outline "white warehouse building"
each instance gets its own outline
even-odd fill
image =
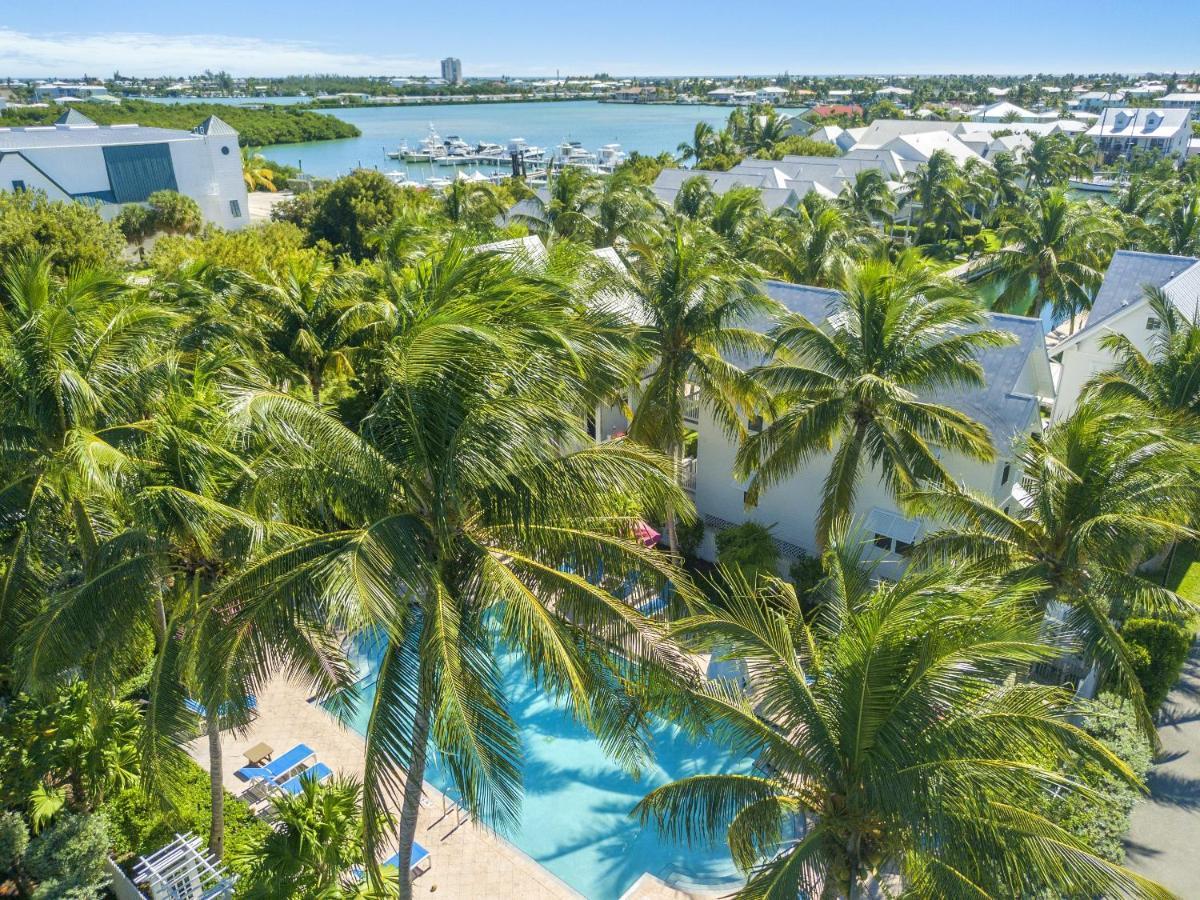
[[[236,130],[213,115],[192,131],[125,125],[100,126],[73,109],[51,126],[0,128],[0,190],[41,190],[52,200],[71,200],[97,205],[104,219],[114,219],[124,204],[145,202],[151,193],[160,190],[172,190],[195,199],[206,221],[231,229],[243,228],[248,222],[247,197]]]

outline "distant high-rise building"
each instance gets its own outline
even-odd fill
[[[441,77],[449,84],[462,84],[464,80],[462,73],[462,67],[461,60],[457,58],[449,57],[441,60]]]

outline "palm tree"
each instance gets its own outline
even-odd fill
[[[295,897],[311,899],[348,896],[353,887],[348,882],[353,880],[352,869],[363,867],[362,783],[356,779],[339,775],[325,784],[302,778],[300,793],[276,797],[274,827],[260,847],[249,848],[244,861],[249,869],[246,896],[253,898]]]
[[[241,147],[242,166],[245,185],[248,192],[253,192],[262,189],[271,192],[278,192],[278,187],[274,181],[276,174],[274,170],[266,165],[266,161],[261,153],[248,147]]]
[[[1038,640],[1038,623],[1022,602],[1030,588],[967,578],[952,569],[910,570],[897,582],[875,581],[860,567],[859,549],[843,537],[826,556],[831,573],[822,586],[822,613],[809,624],[790,585],[770,578],[753,587],[733,576],[733,590],[721,603],[675,623],[670,635],[688,649],[744,660],[747,688],[742,693],[723,681],[704,682],[688,692],[713,732],[728,744],[732,756],[758,760],[751,773],[699,773],[650,791],[636,809],[643,822],[653,822],[671,837],[691,843],[727,841],[736,863],[750,878],[736,896],[748,898],[856,898],[895,893],[934,897],[1063,895],[1169,897],[1167,890],[1098,856],[1086,842],[1036,812],[1048,791],[1089,796],[1088,790],[1058,768],[1067,760],[1082,758],[1132,785],[1137,776],[1099,742],[1070,723],[1070,695],[1059,689],[1011,680],[1048,651]]]
[[[477,228],[488,228],[492,221],[506,212],[507,204],[495,185],[487,182],[471,182],[459,177],[443,192],[443,203],[446,215],[450,222]]]
[[[520,799],[520,743],[497,672],[499,653],[515,649],[543,691],[563,700],[626,761],[641,754],[628,698],[644,667],[677,669],[683,665],[659,638],[660,627],[584,576],[599,571],[676,579],[686,596],[688,587],[666,559],[638,543],[629,511],[687,507],[666,460],[629,442],[597,444],[586,436],[582,411],[597,402],[584,359],[604,353],[588,319],[555,284],[516,261],[493,254],[463,254],[453,250],[419,264],[381,356],[382,386],[356,431],[298,398],[265,391],[248,392],[238,409],[291,465],[272,474],[278,508],[316,533],[264,559],[228,591],[246,600],[241,616],[279,618],[297,606],[347,628],[372,628],[387,638],[367,727],[364,783],[365,851],[373,882],[382,835],[373,824],[393,800],[398,808],[399,857],[410,856],[430,743],[437,748],[470,812],[495,825],[511,823]],[[400,897],[412,896],[407,878],[400,877]]]
[[[373,307],[361,298],[361,280],[356,273],[335,274],[329,261],[315,256],[291,260],[278,272],[258,286],[267,348],[280,361],[286,374],[299,376],[310,390],[314,402],[321,402],[323,388],[330,377],[348,377],[354,374],[351,342],[362,327],[374,318]]]
[[[653,194],[647,186],[637,183],[632,176],[618,172],[607,178],[595,201],[592,242],[595,247],[610,247],[622,239],[634,242],[643,242],[651,240],[659,224],[660,210]]]
[[[1200,255],[1200,190],[1194,190],[1189,194],[1164,200],[1156,214],[1151,217],[1155,244],[1157,251],[1178,256],[1191,256]]]
[[[1002,152],[995,155],[991,160],[997,193],[996,198],[996,204],[1000,206],[1015,206],[1021,201],[1023,194],[1023,187],[1020,181],[1022,174],[1022,168],[1011,153]]]
[[[682,142],[678,145],[677,150],[681,161],[699,160],[708,155],[710,146],[714,138],[715,133],[712,125],[704,121],[700,121],[695,125],[691,142]]]
[[[980,350],[1009,343],[1005,335],[986,327],[987,320],[960,283],[938,276],[908,255],[895,265],[875,260],[852,268],[826,322],[813,322],[799,315],[785,320],[773,333],[781,358],[754,371],[753,376],[780,412],[762,431],[749,437],[738,450],[734,477],[751,479],[747,492],[748,503],[819,455],[833,452],[817,518],[817,540],[825,543],[838,516],[852,515],[858,486],[867,471],[880,478],[894,496],[928,481],[950,484],[953,479],[937,455],[940,448],[985,461],[994,455],[987,430],[970,417],[929,397],[939,389],[982,385],[983,373],[976,357]]]
[[[864,224],[879,224],[884,226],[890,222],[897,208],[896,199],[881,170],[870,168],[857,172],[853,180],[848,182],[837,199],[838,205],[848,214]]]
[[[627,259],[630,270],[629,291],[638,299],[642,322],[636,341],[649,370],[638,392],[629,437],[678,460],[684,444],[686,398],[697,389],[700,403],[728,434],[741,438],[746,434],[745,407],[751,403],[751,386],[741,371],[729,361],[729,354],[766,351],[766,341],[748,326],[753,318],[772,314],[778,307],[757,289],[754,269],[734,258],[720,239],[710,232],[675,217],[660,245],[637,247],[637,255]],[[666,530],[673,552],[677,552],[676,509],[666,509]]]
[[[1009,574],[1015,580],[1037,580],[1046,586],[1037,599],[1044,610],[1052,601],[1066,605],[1066,633],[1079,642],[1084,662],[1094,664],[1134,702],[1144,728],[1153,735],[1153,725],[1126,646],[1113,621],[1131,615],[1187,616],[1193,608],[1173,593],[1134,571],[1144,558],[1170,542],[1193,534],[1182,523],[1188,522],[1196,503],[1196,465],[1188,447],[1164,434],[1162,422],[1112,404],[1088,400],[1039,440],[1028,441],[1016,457],[1025,474],[1022,484],[1029,497],[1028,508],[1009,514],[992,500],[949,485],[912,492],[906,499],[911,509],[948,525],[927,537],[917,548],[918,558],[941,558],[949,554],[974,562],[987,571]]]
[[[1200,420],[1200,323],[1196,318],[1186,319],[1172,300],[1161,289],[1147,286],[1145,293],[1154,316],[1160,323],[1152,337],[1149,352],[1144,354],[1126,335],[1115,333],[1102,337],[1101,346],[1116,356],[1118,361],[1114,369],[1097,375],[1089,387],[1097,396],[1118,403],[1134,403],[1166,421],[1174,421],[1184,434],[1195,436]]]
[[[1065,184],[1075,168],[1072,158],[1074,154],[1070,140],[1064,133],[1038,136],[1023,154],[1022,167],[1029,180],[1029,185],[1043,188]]]
[[[747,186],[736,186],[713,198],[707,217],[709,225],[714,232],[727,241],[730,247],[735,253],[743,247],[756,226],[765,216],[761,190]]]
[[[853,266],[881,250],[881,238],[869,222],[847,215],[840,206],[821,201],[815,193],[810,193],[796,210],[777,215],[754,249],[754,258],[770,273],[794,284],[828,286],[840,284]]]
[[[1039,301],[1049,302],[1056,318],[1074,320],[1078,313],[1088,309],[1119,236],[1110,219],[1085,203],[1070,200],[1062,190],[1052,189],[1028,199],[1025,204],[999,232],[1000,249],[995,255],[997,275],[1004,285],[994,304],[998,309],[1036,316]]]
[[[910,193],[906,201],[911,205],[919,207],[919,214],[914,217],[918,222],[917,243],[923,244],[940,242],[961,234],[961,223],[966,217],[962,191],[964,186],[961,172],[953,157],[945,150],[936,150],[929,159],[906,178],[910,185]]]
[[[41,600],[56,580],[76,576],[96,546],[94,517],[103,505],[120,497],[123,479],[132,462],[116,439],[122,425],[142,417],[151,373],[171,363],[170,353],[164,353],[166,329],[177,320],[172,312],[128,291],[119,278],[95,271],[77,271],[63,279],[53,276],[48,257],[21,257],[7,266],[0,291],[0,407],[3,411],[5,438],[0,453],[6,471],[0,493],[0,514],[5,522],[0,600],[0,615],[6,623],[0,642],[0,665],[7,670],[13,643],[25,621],[38,613]]]
[[[675,212],[693,221],[700,221],[705,219],[711,211],[715,199],[715,195],[706,177],[702,175],[695,175],[685,180],[681,185],[673,204]]]

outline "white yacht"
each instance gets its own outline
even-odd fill
[[[410,151],[406,140],[402,140],[398,148],[393,151],[385,151],[385,155],[388,159],[397,160],[407,159]]]
[[[508,143],[507,152],[510,158],[513,153],[518,153],[522,155],[522,158],[528,162],[544,160],[546,151],[542,148],[528,144],[523,138],[517,137],[511,139]]]
[[[563,166],[570,165],[592,168],[596,166],[596,155],[583,148],[581,143],[577,141],[566,141],[558,146],[557,156],[559,164]]]
[[[611,173],[625,160],[626,156],[619,143],[610,143],[602,146],[598,152],[598,165],[601,171]]]
[[[402,171],[388,171],[383,173],[388,179],[398,186],[411,187],[417,184],[411,180],[406,172]]]
[[[445,156],[446,149],[441,138],[437,133],[432,123],[430,123],[428,135],[419,142],[417,149],[408,151],[403,158],[408,162],[427,162]]]
[[[486,164],[501,165],[508,162],[510,158],[508,153],[502,145],[490,142],[483,142],[476,147],[474,155],[475,161],[481,163]]]
[[[448,135],[443,143],[445,153],[436,160],[438,165],[449,166],[467,164],[474,161],[474,148],[469,144],[456,135]]]

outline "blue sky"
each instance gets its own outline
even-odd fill
[[[906,73],[957,72],[1013,73],[1200,70],[1200,3],[1195,0],[1091,0],[1010,0],[1000,3],[858,0],[854,2],[709,2],[523,2],[356,0],[340,3],[311,0],[199,0],[89,0],[57,6],[51,15],[39,2],[0,3],[0,76],[107,74],[116,69],[133,74],[182,74],[219,67],[240,75],[274,75],[299,72],[434,74],[441,56],[460,56],[467,75],[583,73],[645,74]]]

